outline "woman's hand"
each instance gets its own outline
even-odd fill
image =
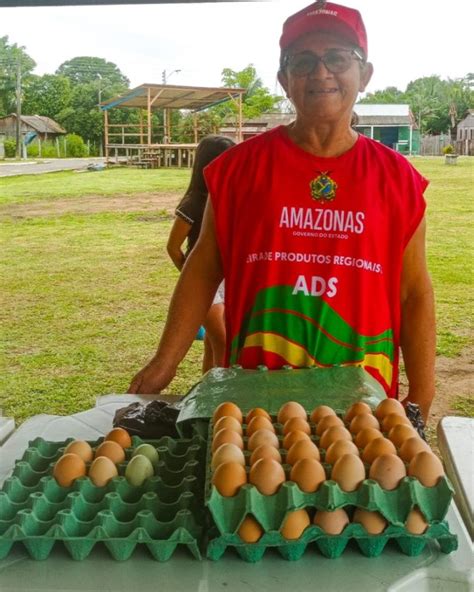
[[[152,360],[141,370],[134,376],[127,392],[129,394],[159,394],[171,382],[175,375],[176,371],[166,367],[160,363],[156,358],[152,358]]]

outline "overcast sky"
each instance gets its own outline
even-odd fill
[[[179,68],[181,72],[170,75],[168,82],[182,85],[221,86],[221,70],[226,67],[239,70],[253,63],[264,83],[274,94],[281,92],[276,80],[279,51],[278,44],[282,24],[286,17],[308,4],[308,0],[277,0],[268,2],[230,2],[197,4],[14,8],[0,8],[0,36],[8,35],[10,42],[25,46],[27,52],[37,63],[36,74],[53,73],[62,62],[77,56],[98,56],[115,63],[130,80],[132,87],[144,83],[160,83],[163,69],[169,73]],[[458,0],[452,3],[440,0],[346,0],[345,4],[359,9],[365,21],[369,40],[369,57],[376,69],[367,91],[372,92],[392,85],[403,91],[410,80],[435,74],[445,78],[459,78],[474,70],[472,43],[474,12],[474,0]]]

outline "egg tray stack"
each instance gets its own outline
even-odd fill
[[[175,440],[167,436],[157,440],[143,440],[134,435],[131,448],[125,449],[126,461],[118,465],[119,476],[114,478],[104,487],[96,487],[87,476],[79,478],[69,487],[60,487],[52,475],[54,464],[72,439],[62,442],[52,442],[37,438],[31,441],[21,460],[16,463],[12,476],[6,479],[0,492],[0,560],[7,556],[15,542],[21,542],[34,560],[42,560],[48,557],[55,543],[62,542],[73,559],[84,560],[98,542],[103,543],[114,560],[126,560],[132,555],[138,544],[145,545],[154,559],[164,561],[170,558],[178,545],[186,545],[195,558],[201,559],[200,546],[204,528],[199,518],[202,514],[205,447],[200,438]],[[156,447],[160,457],[154,475],[138,487],[132,486],[124,477],[125,467],[135,448],[146,442]],[[89,444],[94,448],[102,442],[102,438]]]
[[[262,558],[267,548],[275,548],[285,560],[297,560],[301,558],[310,544],[314,543],[321,554],[328,558],[337,558],[342,554],[350,541],[355,541],[362,554],[368,557],[376,557],[381,554],[388,541],[395,540],[402,553],[411,556],[420,555],[429,540],[436,540],[442,552],[449,553],[457,549],[457,536],[450,533],[448,524],[444,519],[452,498],[453,490],[449,481],[444,475],[435,487],[425,487],[414,477],[405,477],[394,491],[383,490],[375,480],[367,479],[353,492],[344,492],[336,482],[330,479],[331,465],[324,463],[324,450],[320,450],[327,479],[315,493],[304,493],[295,482],[288,481],[291,466],[283,464],[287,480],[274,495],[264,495],[252,484],[243,485],[234,497],[223,497],[212,484],[211,466],[213,425],[212,420],[209,426],[206,471],[206,504],[209,509],[215,525],[207,549],[207,557],[212,560],[220,559],[228,547],[234,547],[240,557],[247,562],[257,562]],[[314,524],[306,528],[299,540],[291,541],[284,538],[279,531],[288,512],[305,508],[313,515],[315,510],[332,511],[342,507],[350,512],[351,506],[380,512],[390,524],[381,535],[370,535],[360,524],[349,523],[340,535],[329,535]],[[244,518],[250,514],[262,525],[264,533],[258,542],[249,544],[242,541],[237,532]],[[416,505],[430,524],[423,535],[414,535],[406,531],[405,525],[408,513]],[[282,426],[272,418],[280,443],[280,451],[284,459],[285,452],[282,445]],[[318,446],[319,436],[311,436],[311,440]],[[342,418],[344,412],[336,411],[337,415]],[[310,422],[313,435],[315,425]],[[246,449],[247,439],[244,435],[244,445]]]

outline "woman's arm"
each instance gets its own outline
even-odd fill
[[[426,223],[423,219],[407,246],[404,253],[401,286],[401,306],[402,310],[401,329],[401,345],[406,373],[409,385],[408,395],[403,403],[412,402],[418,404],[425,422],[428,417],[431,404],[435,394],[435,372],[436,338],[435,311],[433,288],[426,264],[425,245]]]
[[[193,226],[178,216],[175,219],[168,238],[167,247],[167,251],[171,259],[178,270],[181,270],[185,261],[185,255],[182,250],[182,246],[190,232],[192,227]]]

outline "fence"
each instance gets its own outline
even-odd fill
[[[449,135],[443,135],[433,136],[430,135],[422,136],[421,140],[420,149],[420,155],[425,156],[437,156],[443,154],[443,148],[451,144],[451,139]]]
[[[469,139],[459,140],[452,142],[449,135],[427,136],[422,136],[420,150],[420,154],[424,156],[437,156],[443,154],[443,148],[451,144],[452,144],[456,154],[474,156],[474,139]]]

